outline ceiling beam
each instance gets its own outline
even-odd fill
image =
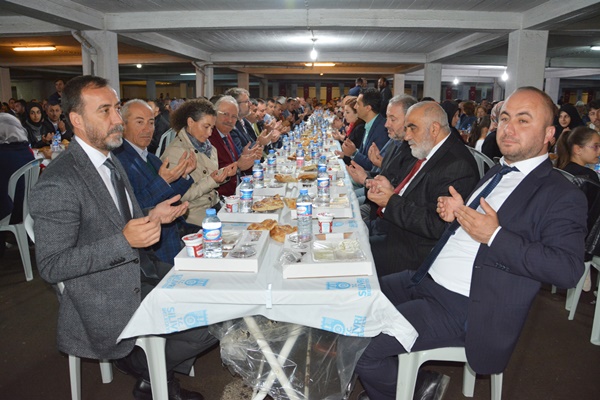
[[[430,63],[442,60],[453,56],[459,53],[467,51],[476,48],[480,49],[491,47],[492,43],[495,47],[499,41],[507,38],[506,34],[490,33],[473,33],[446,46],[429,53],[426,56],[426,62]]]
[[[557,57],[553,58],[548,58],[546,62],[546,67],[567,68],[597,68],[599,64],[598,58],[581,58],[571,57],[567,58],[563,57]]]
[[[135,42],[143,44],[145,47],[149,47],[180,56],[187,57],[193,60],[197,60],[208,61],[210,58],[210,53],[204,51],[158,33],[148,32],[144,33],[128,33],[120,34],[120,36],[133,40]]]
[[[32,0],[0,0],[0,8],[8,10],[22,15],[31,17],[51,24],[63,26],[70,29],[79,30],[100,30],[104,29],[104,14],[101,12],[74,2],[69,0],[40,1]]]
[[[546,2],[528,10],[522,14],[522,29],[535,29],[542,30],[547,29],[549,24],[557,22],[566,22],[571,19],[588,13],[589,9],[593,7],[597,8],[598,4],[598,0],[571,0],[567,1],[561,0],[550,0]]]
[[[318,62],[375,63],[388,63],[392,64],[411,63],[425,63],[425,55],[418,53],[405,53],[357,52],[348,53],[342,52],[330,52],[320,51]],[[233,52],[213,53],[210,60],[213,62],[290,62],[312,62],[307,51],[305,52]]]
[[[26,36],[33,36],[38,35],[62,33],[70,35],[70,30],[62,26],[25,16],[0,16],[0,34],[4,37],[17,36],[21,37]]]
[[[545,74],[545,78],[568,78],[581,77],[596,76],[600,76],[600,68],[585,68],[577,69],[567,68],[565,69],[546,69]]]
[[[440,29],[456,31],[473,30],[496,30],[507,31],[521,28],[521,14],[509,12],[492,12],[437,10],[400,10],[378,9],[342,9],[334,11],[330,9],[311,9],[308,13],[308,26],[313,29],[337,28],[406,29]],[[307,29],[307,13],[305,9],[286,10],[278,9],[274,10],[212,10],[164,11],[114,13],[105,15],[106,29],[117,32],[151,30],[170,30],[175,26],[179,29],[258,29],[262,28]]]

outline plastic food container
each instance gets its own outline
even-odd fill
[[[238,213],[239,211],[240,200],[239,196],[232,195],[225,198],[225,207],[227,212],[232,213]]]
[[[203,256],[203,240],[202,233],[197,233],[193,234],[189,234],[181,238],[185,244],[188,256],[198,258]]]

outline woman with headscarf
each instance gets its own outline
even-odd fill
[[[585,126],[575,106],[569,103],[565,103],[560,107],[557,118],[555,122],[555,133],[554,137],[556,141],[563,132],[572,130],[576,127],[581,126]]]
[[[54,134],[54,131],[49,131],[44,123],[43,110],[41,104],[35,102],[27,103],[26,112],[26,118],[23,126],[27,132],[29,142],[33,148],[39,148],[51,145]]]
[[[504,101],[500,101],[492,107],[490,115],[490,125],[488,133],[482,145],[481,151],[492,160],[495,158],[501,158],[502,154],[497,143],[496,138],[496,133],[500,114]]]
[[[11,214],[10,223],[14,224],[22,222],[23,193],[24,189],[22,179],[17,186],[15,194],[14,203],[8,195],[8,185],[11,175],[20,168],[34,159],[27,137],[27,132],[21,124],[18,118],[8,113],[0,113],[0,219],[1,220]],[[4,250],[4,236],[5,232],[0,232],[0,255]]]
[[[169,144],[161,158],[162,160],[169,159],[171,167],[175,166],[177,162],[172,160],[179,160],[185,151],[195,156],[197,160],[197,167],[190,175],[194,182],[180,200],[189,202],[189,211],[185,221],[189,223],[201,226],[204,218],[206,209],[218,207],[219,203],[219,196],[216,189],[230,178],[234,179],[237,171],[237,163],[233,163],[229,166],[222,169],[218,169],[218,158],[217,151],[208,140],[212,133],[216,120],[216,111],[213,105],[208,100],[198,99],[184,102],[178,106],[171,116],[171,127],[178,132],[174,140]]]
[[[447,116],[447,117],[451,132],[453,134],[463,142],[464,141],[458,130],[456,128],[459,118],[460,111],[458,105],[455,101],[449,100],[444,100],[440,105],[444,110]]]

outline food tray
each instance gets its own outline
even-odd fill
[[[207,271],[230,272],[250,272],[257,273],[259,267],[263,262],[268,245],[269,235],[269,231],[240,231],[239,238],[231,250],[224,250],[224,258],[199,258],[189,257],[185,248],[175,257],[174,269],[184,271]],[[231,231],[223,231],[224,242],[226,240]]]
[[[351,231],[346,233],[316,234],[312,243],[306,243],[304,249],[297,249],[294,243],[290,240],[290,236],[286,237],[286,241],[284,244],[284,251],[291,251],[304,253],[300,263],[283,264],[283,279],[308,278],[335,277],[342,276],[360,276],[373,275],[373,262],[371,257],[362,250],[367,243],[360,241],[357,235]],[[315,248],[317,252],[324,246],[330,244],[333,246],[345,239],[355,239],[359,241],[360,247],[358,251],[352,253],[349,258],[337,259],[335,253],[332,260],[325,260],[318,253],[315,258]]]
[[[278,222],[281,217],[282,211],[285,207],[280,209],[268,212],[234,213],[230,213],[226,211],[226,207],[222,207],[217,214],[217,215],[222,222],[231,222],[229,223],[244,222],[250,223],[255,222],[261,222],[266,219],[273,219]],[[263,198],[263,196],[255,196],[253,201],[257,201]]]
[[[336,198],[332,193],[331,201],[329,206],[318,206],[313,203],[313,219],[317,219],[319,213],[329,213],[333,214],[334,218],[352,218],[353,214],[348,197],[344,194],[339,194]],[[297,215],[296,210],[291,210],[291,219],[297,219]]]

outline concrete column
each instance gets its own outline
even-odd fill
[[[426,63],[424,71],[424,88],[423,97],[430,97],[436,100],[436,101],[440,101],[441,91],[442,64],[436,63]]]
[[[298,97],[297,92],[298,94],[298,84],[291,84],[290,93],[290,97]]]
[[[545,86],[544,90],[551,98],[554,102],[555,103],[557,103],[559,98],[560,92],[560,78],[547,78],[545,81]]]
[[[260,98],[265,99],[269,97],[268,94],[268,80],[266,79],[260,79],[259,86],[259,96]]]
[[[345,87],[344,83],[340,83],[339,86],[340,97],[343,97],[344,95],[344,91]]]
[[[187,83],[185,82],[180,82],[179,87],[179,98],[181,99],[186,98],[188,97],[187,90]]]
[[[108,80],[112,88],[116,90],[118,98],[120,95],[120,87],[118,61],[118,48],[117,33],[106,31],[85,31],[80,34],[91,46],[91,48],[82,44],[82,53],[86,55],[81,57],[84,64],[84,74],[87,73],[102,77]]]
[[[146,98],[149,99],[156,99],[156,87],[155,80],[151,79],[147,79],[146,84]]]
[[[249,90],[249,74],[247,73],[239,73],[237,74],[238,78],[238,87],[243,88],[247,90]]]
[[[531,86],[542,89],[544,81],[545,63],[548,39],[548,31],[520,30],[510,32],[509,37],[507,71],[509,78],[506,84],[506,95],[508,96],[516,89],[523,86]]]
[[[10,70],[9,68],[4,68],[0,67],[0,101],[9,103],[7,102],[12,96]]]
[[[272,87],[272,94],[274,98],[280,97],[279,96],[279,82],[273,82]]]
[[[195,97],[197,98],[203,96],[204,96],[205,88],[205,79],[204,70],[200,68],[195,68],[196,73],[195,80]]]
[[[504,87],[496,80],[495,79],[493,86],[493,101],[499,101],[504,99]]]
[[[321,101],[320,92],[321,88],[321,84],[320,82],[316,82],[315,85],[316,92],[316,96],[319,102]]]
[[[214,94],[214,68],[210,66],[206,66],[204,69],[206,82],[204,88],[204,96],[210,99]]]
[[[394,74],[393,79],[393,95],[395,96],[400,94],[404,94],[405,80],[405,74]]]

